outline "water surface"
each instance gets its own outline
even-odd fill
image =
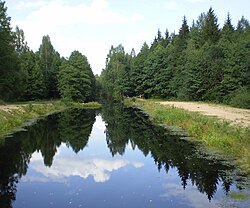
[[[15,133],[12,137],[7,139],[0,146],[0,207],[6,208],[53,207],[59,208],[66,207],[115,207],[158,207],[230,207],[235,206],[248,207],[249,200],[235,201],[229,197],[232,192],[239,192],[250,193],[247,185],[248,179],[243,175],[228,161],[200,151],[198,146],[174,134],[161,127],[154,126],[142,112],[130,108],[126,110],[120,106],[104,105],[102,112],[80,109],[70,109],[63,112],[51,115],[31,126],[27,127],[27,131]]]

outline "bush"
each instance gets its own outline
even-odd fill
[[[250,109],[250,89],[245,88],[241,88],[237,90],[232,94],[231,102],[230,100],[230,105],[231,105],[235,107],[245,108]]]

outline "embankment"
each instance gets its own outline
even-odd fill
[[[189,105],[197,111],[202,107],[196,108],[191,104],[186,105],[185,109],[180,108],[180,106],[175,107],[172,103],[168,103],[166,102],[162,103],[158,101],[136,99],[136,102],[130,101],[126,102],[129,104],[140,108],[147,112],[150,116],[154,122],[165,125],[170,126],[174,126],[178,127],[187,131],[190,136],[194,137],[202,142],[207,148],[213,149],[222,153],[228,156],[235,158],[238,165],[240,165],[243,170],[249,174],[250,174],[250,129],[246,122],[242,123],[242,119],[239,119],[238,122],[230,121],[229,119],[221,118],[220,115],[211,115],[213,116],[204,115],[200,112],[191,112],[189,108],[187,111],[187,106]],[[213,111],[206,109],[210,113]],[[215,108],[214,104],[212,108]]]

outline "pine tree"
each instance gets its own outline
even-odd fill
[[[210,8],[205,17],[204,25],[201,26],[201,39],[202,45],[207,42],[209,45],[214,44],[218,41],[220,37],[220,33],[218,24],[218,20],[215,14],[214,15],[214,11],[210,6]]]
[[[232,33],[234,32],[234,28],[231,22],[230,14],[228,12],[227,18],[224,24],[221,32],[223,37],[223,35],[225,36],[229,36],[227,37],[232,36],[233,36]]]
[[[249,28],[250,24],[248,20],[244,18],[246,17],[242,16],[240,20],[238,21],[237,28],[237,32],[241,32],[248,31],[249,33]]]

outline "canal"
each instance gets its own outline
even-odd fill
[[[70,109],[50,115],[25,128],[25,130],[15,133],[0,144],[0,208],[39,208],[50,207],[61,208],[65,207],[108,208],[116,208],[121,207],[138,208],[155,207],[153,208],[170,207],[247,207],[250,203],[249,198],[249,179],[234,166],[232,161],[225,159],[217,154],[207,152],[196,142],[192,142],[184,133],[167,130],[160,126],[153,125],[148,116],[139,110],[105,103],[102,110]],[[238,194],[245,196],[243,201],[233,197]]]

